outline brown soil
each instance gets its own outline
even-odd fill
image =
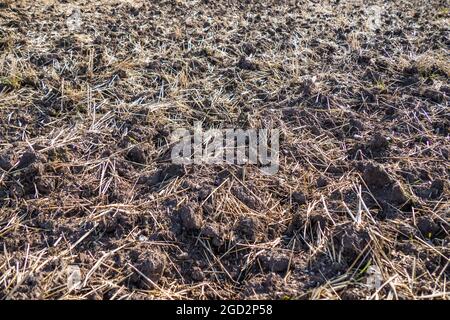
[[[450,245],[449,138],[449,9],[447,1],[189,1],[83,1],[0,1],[0,297],[12,299],[246,299],[250,298],[279,299],[439,299],[448,298]],[[170,164],[170,133],[178,127],[189,127],[201,120],[204,128],[280,128],[280,172],[268,177],[252,166]],[[79,287],[67,288],[67,269],[74,265],[80,268],[82,282]],[[370,29],[368,8],[375,5],[382,10],[380,25]],[[383,286],[371,287],[372,270],[377,267]]]

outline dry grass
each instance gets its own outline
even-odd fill
[[[191,1],[103,1],[96,5],[79,0],[68,6],[58,1],[18,1],[0,1],[0,287],[0,297],[7,299],[226,299],[235,298],[314,299],[448,299],[450,206],[448,186],[449,120],[448,10],[438,1],[375,1],[369,4],[362,1],[290,1],[255,4]],[[281,168],[275,176],[264,176],[257,167],[216,165],[170,166],[169,132],[179,127],[191,127],[195,121],[201,121],[204,128],[279,128],[281,132]],[[367,26],[367,5],[382,7],[382,23],[378,31]],[[81,284],[71,289],[67,284],[74,265],[80,268]],[[79,9],[82,23],[78,29],[72,22]]]

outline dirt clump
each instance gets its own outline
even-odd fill
[[[241,298],[312,299],[445,299],[448,295],[449,197],[449,85],[447,13],[441,0],[380,1],[375,8],[382,18],[375,27],[370,21],[375,7],[359,1],[120,1],[100,0],[95,4],[85,1],[42,1],[9,1],[0,11],[0,299],[236,299]],[[198,160],[212,140],[200,141],[194,133],[200,124],[203,132],[213,128],[222,133],[242,129],[249,144],[251,130],[279,130],[279,140],[269,142],[267,155],[278,154],[279,160],[273,175],[263,170],[263,156],[256,165],[249,161],[221,161],[213,164]],[[67,265],[77,265],[85,278],[80,289],[68,291],[64,274]],[[171,157],[179,144],[171,139],[174,132],[186,132],[184,160],[194,160],[181,164]],[[378,290],[367,285],[373,266],[379,267],[383,282],[396,279]],[[237,142],[225,150],[237,158]]]
[[[147,158],[142,148],[138,146],[134,146],[127,152],[126,159],[133,162],[140,164],[146,164],[147,162]]]
[[[307,198],[302,192],[296,191],[292,193],[291,198],[292,198],[292,202],[297,205],[302,205],[306,204],[307,200]]]
[[[141,184],[146,185],[146,187],[150,188],[159,186],[162,183],[174,178],[178,177],[182,177],[186,173],[184,168],[182,165],[174,164],[169,164],[171,165],[166,165],[149,175],[144,175],[139,178],[138,183]]]
[[[445,190],[446,186],[445,181],[441,179],[435,179],[429,186],[425,187],[418,188],[416,192],[416,194],[420,197],[428,199],[436,199],[440,197],[441,197]]]
[[[332,236],[333,245],[339,250],[346,261],[350,264],[354,262],[357,258],[362,256],[363,251],[368,249],[368,245],[370,242],[370,238],[368,234],[365,230],[359,230],[353,226],[349,224],[337,227],[333,232],[333,238]]]
[[[278,273],[287,272],[290,266],[290,262],[291,260],[289,256],[284,254],[272,253],[264,253],[266,254],[261,254],[258,258],[261,265],[264,270]]]
[[[176,213],[174,213],[180,222],[181,226],[184,230],[189,232],[192,231],[197,231],[201,229],[202,225],[202,218],[200,214],[196,209],[191,206],[187,205],[182,205],[179,209],[174,212]]]
[[[129,279],[129,283],[133,286],[144,289],[151,289],[155,287],[161,279],[163,275],[167,263],[165,255],[157,250],[146,250],[144,253],[140,254],[136,252],[132,252],[131,256],[132,256],[131,260],[134,268],[131,269],[133,273]]]
[[[406,209],[411,199],[403,189],[398,181],[394,181],[388,174],[386,170],[380,165],[369,163],[363,167],[362,177],[369,190],[374,196],[376,200],[383,204],[392,205],[396,207]]]
[[[240,186],[232,190],[233,195],[241,202],[249,208],[255,210],[259,210],[261,207],[260,203],[256,197],[243,187]]]
[[[27,151],[20,157],[19,161],[14,167],[15,170],[20,170],[26,168],[34,163],[37,159],[35,152],[31,151]]]
[[[212,225],[207,225],[202,228],[201,235],[202,236],[210,240],[212,245],[213,246],[217,248],[218,248],[224,245],[224,241],[222,233],[217,228]]]

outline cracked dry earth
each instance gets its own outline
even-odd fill
[[[1,1],[0,9],[0,297],[7,299],[394,299],[447,299],[449,290],[449,72],[449,6],[447,1],[249,1],[96,1]],[[170,163],[170,132],[181,127],[190,127],[199,120],[205,128],[278,128],[280,132],[280,167],[278,173],[267,177],[256,166],[210,165],[177,165]]]

